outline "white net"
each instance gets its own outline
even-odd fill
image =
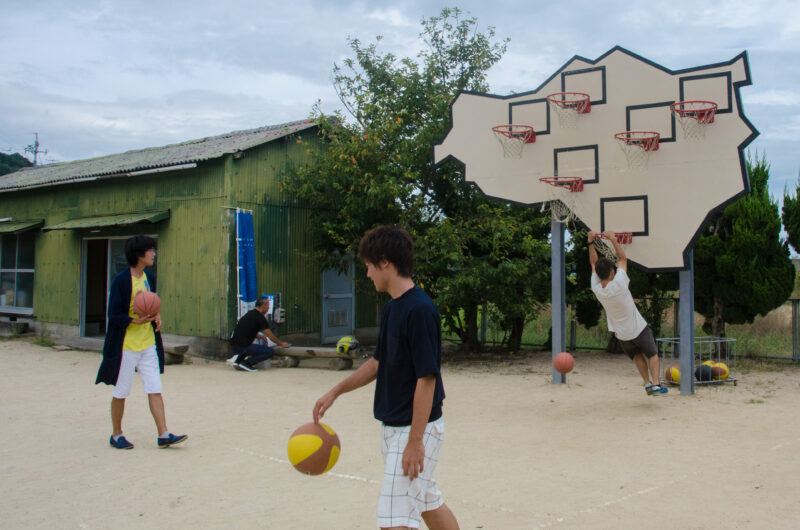
[[[534,132],[532,127],[507,125],[493,127],[493,131],[494,135],[502,146],[504,157],[509,158],[521,158],[525,144],[530,142]]]
[[[618,260],[617,254],[613,244],[602,235],[599,235],[594,238],[594,242],[595,248],[599,254],[616,264]],[[629,232],[621,232],[616,234],[617,242],[621,245],[626,245],[632,243],[632,234]]]
[[[700,101],[686,101],[677,103],[671,106],[673,114],[683,130],[684,137],[689,140],[704,140],[707,126],[714,122],[717,108],[716,104],[712,102]]]
[[[628,167],[632,169],[644,169],[648,166],[650,155],[652,151],[658,150],[660,135],[654,132],[647,132],[627,131],[629,132],[619,133],[615,135],[628,163]]]
[[[577,93],[557,93],[547,97],[549,107],[553,110],[557,117],[562,128],[576,128],[582,115],[586,113],[590,107],[590,99],[588,95]]]

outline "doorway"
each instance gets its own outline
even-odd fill
[[[328,269],[323,272],[322,283],[323,302],[322,307],[322,344],[335,342],[343,336],[351,334],[354,330],[355,297],[354,286],[354,267],[352,259],[347,259],[347,271],[343,273],[335,269]]]
[[[82,269],[84,273],[82,279],[81,314],[80,325],[80,336],[87,337],[104,337],[107,329],[107,303],[111,281],[120,272],[128,268],[124,250],[126,237],[116,238],[84,238],[83,243],[83,250]],[[157,277],[157,256],[154,265],[146,270]],[[154,291],[157,285],[153,285]]]

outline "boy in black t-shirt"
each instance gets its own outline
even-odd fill
[[[419,528],[422,519],[431,530],[459,529],[453,514],[444,502],[433,476],[444,436],[444,422],[442,416],[442,403],[445,396],[441,376],[441,323],[438,311],[432,301],[411,279],[414,260],[413,242],[406,231],[388,225],[368,231],[359,244],[359,254],[367,267],[367,275],[373,282],[377,291],[390,293],[391,299],[382,310],[378,342],[373,356],[348,377],[316,401],[313,411],[314,422],[318,421],[341,394],[357,389],[375,380],[374,415],[383,424],[382,451],[384,458],[384,476],[378,505],[377,522],[380,528]]]
[[[269,308],[269,299],[265,297],[259,297],[255,304],[255,308],[249,311],[238,321],[230,342],[231,353],[235,356],[233,362],[235,369],[251,372],[258,370],[253,366],[274,356],[274,350],[266,344],[254,344],[254,341],[259,334],[263,335],[273,343],[278,344],[282,347],[289,347],[288,343],[279,341],[271,331],[265,315]]]

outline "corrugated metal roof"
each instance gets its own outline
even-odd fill
[[[73,219],[52,225],[44,226],[43,231],[56,230],[62,230],[84,228],[94,228],[111,226],[128,225],[143,222],[155,223],[165,219],[171,216],[169,210],[156,210],[154,211],[102,216],[88,217]]]
[[[39,220],[19,221],[0,222],[0,234],[7,233],[18,233],[40,227],[44,224],[44,220],[40,219]]]
[[[13,173],[0,177],[0,192],[43,186],[48,186],[104,176],[116,175],[120,176],[143,170],[173,166],[217,158],[227,154],[245,150],[312,127],[316,124],[308,119],[283,124],[227,133],[222,135],[189,141],[165,146],[129,151],[124,153],[83,160],[25,168]]]

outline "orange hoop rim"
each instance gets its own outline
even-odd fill
[[[511,139],[525,139],[525,143],[531,143],[535,142],[535,132],[533,126],[510,124],[504,124],[491,127],[493,132],[504,136]]]
[[[591,105],[590,95],[585,93],[575,92],[558,92],[546,96],[547,101],[563,109],[573,109],[580,113],[590,113]],[[560,95],[561,99],[557,99]]]
[[[638,146],[647,151],[653,151],[658,149],[660,137],[660,133],[653,131],[624,131],[614,135],[615,138],[626,145],[631,146]]]
[[[629,244],[632,242],[633,232],[623,231],[621,232],[615,232],[616,239],[619,244]],[[606,239],[605,234],[601,233],[595,234],[602,239]]]
[[[674,103],[670,105],[671,110],[682,117],[696,117],[692,114],[701,113],[707,113],[712,112],[716,113],[718,106],[715,102],[702,100],[687,100]],[[699,105],[695,108],[684,108],[689,105]]]
[[[583,190],[584,183],[582,177],[562,176],[564,177],[555,176],[551,177],[540,177],[540,182],[546,183],[554,187],[558,187],[566,189],[571,192],[579,192]]]

